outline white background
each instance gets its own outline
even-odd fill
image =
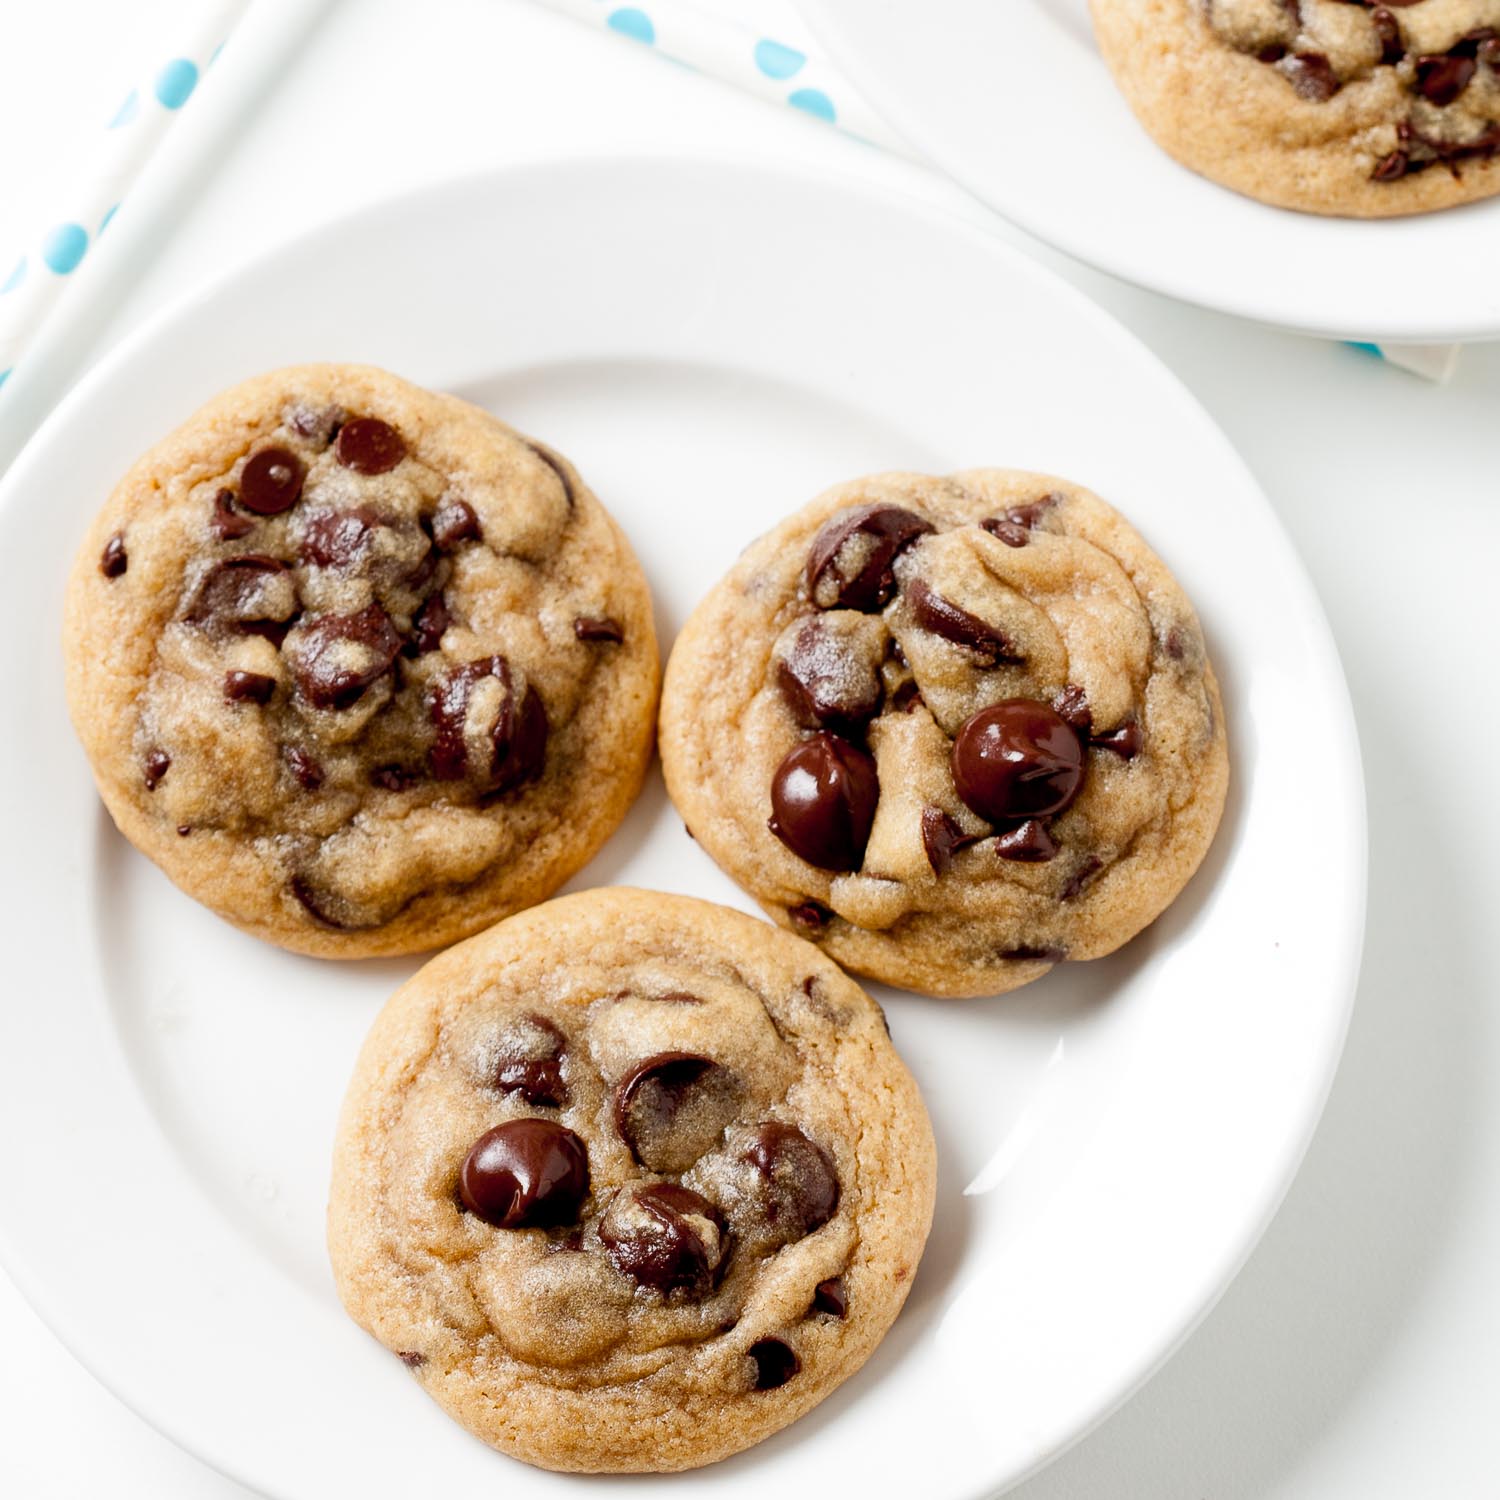
[[[1500,1090],[1500,1038],[1493,1009],[1500,964],[1489,941],[1500,884],[1500,802],[1490,784],[1500,736],[1496,570],[1500,548],[1500,345],[1467,350],[1451,386],[1433,387],[1357,353],[1244,324],[1120,286],[1051,255],[1001,226],[1123,319],[1189,383],[1247,457],[1302,551],[1332,619],[1359,717],[1370,799],[1372,878],[1364,976],[1346,1057],[1323,1124],[1280,1216],[1223,1302],[1164,1371],[1118,1415],[1018,1494],[1026,1500],[1459,1500],[1500,1494]],[[601,147],[715,148],[831,167],[955,207],[968,203],[956,189],[798,115],[754,101],[522,0],[342,0],[308,40],[211,173],[180,206],[147,275],[123,300],[100,348],[195,283],[355,204],[486,164]],[[151,1432],[80,1369],[0,1277],[0,1494],[39,1500],[90,1495],[244,1500],[245,1494]],[[0,38],[0,261],[30,211],[59,200],[60,162],[110,114],[143,65],[159,60],[161,27],[181,5],[100,0],[11,1]],[[1305,797],[1285,810],[1287,860],[1318,861],[1320,746],[1308,744]],[[731,0],[773,35],[797,35],[780,1]],[[8,994],[6,1004],[46,1004],[46,996]],[[122,1228],[99,1224],[99,1254]],[[4,1149],[47,1150],[43,1137]]]

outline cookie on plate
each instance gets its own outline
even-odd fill
[[[1124,519],[1090,491],[1049,476],[993,468],[938,478],[896,472],[831,489],[748,549],[685,625],[667,665],[659,735],[668,788],[693,837],[776,920],[811,937],[846,967],[899,986],[946,997],[998,993],[1037,978],[1058,960],[1094,958],[1118,947],[1166,909],[1203,859],[1221,815],[1228,778],[1222,702],[1193,609],[1165,567]]]
[[[1157,142],[1182,163],[1217,182],[1273,205],[1331,215],[1382,217],[1440,209],[1500,192],[1500,0],[1173,0],[1091,0],[1095,30],[1103,55],[1132,108]]]
[[[810,944],[742,914],[687,898],[607,888],[559,899],[517,916],[430,961],[385,1006],[362,1049],[339,1122],[329,1212],[329,1247],[339,1292],[352,1317],[402,1360],[429,1394],[468,1430],[500,1450],[545,1468],[584,1472],[673,1471],[707,1464],[756,1443],[806,1412],[863,1364],[901,1310],[924,1245],[934,1205],[934,1148],[926,1112],[871,999]]]
[[[69,707],[107,807],[124,834],[187,892],[245,930],[297,951],[337,957],[410,952],[443,944],[549,895],[607,839],[638,792],[650,754],[659,665],[647,585],[625,538],[567,461],[463,400],[425,391],[373,368],[327,364],[284,369],[229,389],[146,454],[121,481],[84,541],[68,590],[65,641]]]

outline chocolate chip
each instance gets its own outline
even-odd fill
[[[459,1191],[465,1208],[496,1228],[544,1227],[574,1222],[590,1189],[589,1163],[585,1143],[571,1130],[543,1118],[523,1118],[503,1123],[486,1132],[472,1146],[460,1170]]]
[[[1050,861],[1059,849],[1040,819],[1032,818],[1002,832],[997,836],[995,846],[997,855],[1002,859],[1019,862],[1036,863]]]
[[[753,1343],[748,1352],[755,1365],[755,1389],[760,1390],[776,1389],[785,1384],[801,1370],[800,1360],[794,1351],[784,1342],[778,1339],[768,1338]]]
[[[519,1093],[530,1105],[560,1107],[568,1102],[568,1093],[562,1077],[562,1066],[566,1051],[566,1036],[554,1023],[540,1014],[530,1013],[525,1015],[501,1037],[494,1058],[493,1086],[500,1091]]]
[[[148,792],[154,791],[164,779],[171,764],[171,756],[158,749],[150,751],[145,759],[144,784]]]
[[[1500,36],[1491,36],[1481,41],[1477,50],[1478,58],[1493,68],[1500,70]]]
[[[192,833],[191,825],[178,825],[176,831],[179,837],[187,837]]]
[[[267,590],[270,584],[286,572],[285,565],[275,557],[247,552],[216,562],[205,575],[182,616],[187,623],[202,626],[249,628],[260,623],[276,624],[268,612]]]
[[[1061,893],[1060,900],[1066,902],[1074,900],[1082,891],[1090,881],[1103,867],[1102,861],[1097,856],[1088,856],[1069,880]]]
[[[1381,62],[1390,65],[1398,64],[1405,52],[1400,25],[1389,9],[1383,6],[1377,6],[1372,10],[1370,19],[1382,48]]]
[[[553,471],[561,485],[568,508],[573,509],[576,502],[573,486],[561,462],[550,452],[537,444],[529,443],[527,445],[536,456]]]
[[[302,695],[314,708],[340,710],[351,708],[373,684],[389,672],[403,645],[387,612],[374,602],[356,613],[345,615],[324,615],[300,626],[293,658],[293,673]]]
[[[894,712],[907,713],[924,704],[919,686],[913,677],[901,682],[891,695],[890,706]]]
[[[1025,660],[998,629],[952,603],[933,590],[923,579],[913,579],[907,590],[907,597],[911,605],[914,619],[918,626],[974,653],[981,668],[991,668],[1004,664],[1019,664]]]
[[[409,658],[425,654],[440,648],[442,637],[452,623],[452,617],[441,592],[431,596],[424,602],[413,621],[413,634],[402,649]]]
[[[470,750],[467,731],[470,700],[478,684],[490,677],[500,684],[499,706],[488,734],[489,751],[474,772],[487,792],[498,794],[539,776],[543,768],[549,725],[539,694],[528,685],[518,704],[508,659],[496,654],[449,670],[434,685],[428,697],[429,715],[436,732],[429,758],[433,776],[442,781],[460,780],[470,774]]]
[[[935,874],[942,877],[951,867],[954,854],[976,843],[983,835],[965,834],[955,819],[940,807],[929,805],[922,810],[921,829],[924,851]]]
[[[240,501],[244,507],[260,516],[270,516],[282,513],[295,504],[301,493],[305,472],[301,461],[286,448],[270,447],[251,454],[243,467],[240,479]]]
[[[1058,492],[1050,492],[1034,502],[1010,508],[1005,512],[1005,519],[1011,523],[1027,529],[1034,529],[1048,512],[1066,498]]]
[[[308,914],[320,924],[334,930],[348,930],[348,924],[340,920],[332,911],[327,897],[317,891],[310,880],[301,873],[293,876],[289,884],[291,893]]]
[[[1008,699],[975,713],[960,729],[951,754],[951,767],[957,792],[966,804],[980,816],[994,823],[1046,816],[1061,811],[1071,803],[1081,787],[1084,771],[1083,747],[1074,729],[1049,705],[1026,699]]]
[[[287,745],[282,748],[282,758],[296,781],[306,790],[317,790],[323,783],[325,775],[321,766],[310,754],[298,746]]]
[[[847,1316],[847,1297],[842,1277],[835,1277],[818,1283],[815,1289],[811,1310],[841,1319]]]
[[[610,617],[585,617],[581,616],[574,619],[574,635],[579,641],[594,642],[621,643],[624,638],[623,627]]]
[[[659,1003],[697,1005],[704,1003],[700,997],[681,991],[671,991],[651,998]]]
[[[742,1179],[750,1208],[760,1222],[755,1237],[763,1248],[788,1244],[805,1237],[829,1221],[837,1210],[841,1190],[835,1170],[826,1152],[794,1125],[769,1120],[756,1128],[738,1159],[751,1169],[748,1177]]]
[[[1029,962],[1040,961],[1053,964],[1063,961],[1066,957],[1066,949],[1054,946],[1042,946],[1022,945],[1001,951],[1000,957],[1004,959]]]
[[[1026,546],[1030,540],[1027,526],[1005,517],[985,519],[980,522],[981,529],[996,537],[1010,547],[1017,548]]]
[[[374,768],[369,774],[369,782],[374,787],[392,792],[403,792],[423,779],[423,773],[394,764],[386,764]]]
[[[239,540],[254,529],[255,521],[251,518],[240,514],[233,509],[234,495],[229,488],[220,488],[215,495],[214,506],[210,524],[216,536],[222,540]]]
[[[692,1190],[671,1183],[661,1182],[621,1189],[611,1201],[598,1225],[599,1237],[613,1266],[639,1284],[664,1295],[677,1290],[697,1299],[712,1291],[727,1257],[728,1245],[723,1216],[711,1202]]]
[[[346,416],[344,409],[336,405],[316,409],[304,404],[298,404],[285,413],[284,418],[296,433],[319,447],[326,447],[333,439]]]
[[[1284,57],[1276,64],[1300,97],[1311,102],[1326,102],[1340,91],[1342,84],[1326,56],[1316,52],[1303,52]]]
[[[856,654],[848,637],[818,616],[809,617],[799,626],[777,664],[777,684],[782,697],[797,722],[807,728],[829,728],[845,734],[855,733],[875,715],[880,705],[881,685],[876,666]]]
[[[274,678],[261,674],[238,670],[231,670],[226,673],[223,686],[224,698],[230,702],[252,702],[262,706],[268,703],[274,694],[276,683]]]
[[[1372,180],[1386,182],[1398,180],[1406,175],[1410,167],[1410,157],[1407,151],[1399,149],[1381,158],[1371,175]]]
[[[1176,626],[1172,626],[1168,631],[1165,641],[1165,648],[1169,657],[1177,661],[1183,660],[1186,652],[1186,641],[1182,630]]]
[[[347,568],[366,550],[375,531],[383,521],[370,507],[360,505],[344,510],[321,510],[306,519],[300,551],[302,560],[322,567]]]
[[[407,453],[405,442],[395,428],[377,418],[362,417],[345,422],[339,429],[335,447],[336,460],[343,466],[365,475],[374,476],[388,471],[395,467]]]
[[[833,734],[821,732],[794,747],[778,766],[772,780],[770,829],[795,855],[820,868],[841,871],[860,868],[879,799],[879,783],[875,761],[865,750]]]
[[[810,900],[788,908],[788,915],[795,925],[810,934],[820,934],[834,915],[828,908],[817,902]]]
[[[117,531],[110,536],[103,550],[99,565],[100,572],[107,578],[114,579],[124,574],[128,566],[128,558],[122,532]]]
[[[1144,735],[1138,722],[1132,719],[1111,731],[1090,737],[1089,743],[1093,747],[1109,751],[1128,761],[1134,758],[1144,746]]]
[[[717,1143],[739,1105],[741,1090],[729,1071],[705,1056],[684,1052],[666,1052],[644,1059],[619,1082],[613,1096],[614,1125],[638,1162],[650,1169],[665,1172],[684,1172]]]
[[[462,499],[448,499],[441,504],[433,517],[432,534],[438,546],[444,550],[450,550],[460,542],[481,539],[481,529],[478,517],[472,506]]]
[[[1467,87],[1478,67],[1474,57],[1451,54],[1417,57],[1415,82],[1418,92],[1436,107],[1442,108],[1454,103]]]
[[[407,1367],[413,1369],[418,1368],[426,1363],[426,1356],[418,1352],[410,1351],[397,1351],[397,1358]]]
[[[930,523],[908,509],[876,502],[841,512],[825,523],[813,540],[806,565],[806,587],[810,599],[819,609],[846,608],[871,613],[885,607],[895,592],[893,565],[901,551],[934,529]]]
[[[1053,701],[1053,706],[1058,715],[1082,737],[1086,738],[1092,733],[1092,714],[1084,689],[1070,684]]]

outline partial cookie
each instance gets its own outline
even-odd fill
[[[228,390],[147,453],[122,480],[84,541],[69,587],[65,636],[69,705],[105,802],[122,832],[188,893],[249,932],[298,951],[336,957],[402,953],[439,946],[547,896],[596,852],[638,792],[650,754],[659,665],[647,585],[625,538],[567,461],[473,406],[362,366],[316,365],[281,370]]]
[[[683,627],[667,667],[659,737],[669,791],[696,841],[779,922],[810,937],[846,967],[902,987],[947,997],[1002,992],[1038,977],[1058,960],[1094,958],[1117,948],[1166,909],[1203,859],[1221,815],[1228,778],[1222,705],[1194,611],[1165,567],[1121,516],[1090,492],[1053,477],[1007,470],[976,470],[944,478],[888,473],[831,489],[749,548]]]
[[[1500,192],[1500,0],[1172,0],[1091,0],[1096,36],[1117,83],[1151,136],[1179,161],[1217,182],[1273,205],[1332,215],[1383,217],[1440,209]]]
[[[800,1416],[861,1367],[901,1310],[926,1239],[934,1204],[934,1148],[926,1112],[870,998],[811,945],[741,914],[682,897],[610,888],[564,898],[522,914],[432,960],[387,1003],[365,1043],[340,1117],[329,1211],[329,1247],[339,1292],[351,1316],[401,1359],[428,1393],[468,1430],[502,1451],[548,1469],[589,1472],[670,1471],[704,1465],[754,1444]]]

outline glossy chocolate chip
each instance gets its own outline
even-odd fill
[[[1053,701],[1053,706],[1058,715],[1083,738],[1088,738],[1092,731],[1092,712],[1084,689],[1070,684]]]
[[[407,453],[405,442],[395,428],[377,418],[362,417],[345,422],[339,429],[335,447],[335,456],[341,465],[364,475],[377,475],[393,469]]]
[[[471,774],[471,759],[467,733],[469,704],[477,685],[489,677],[500,684],[498,711],[488,733],[488,751],[474,772],[487,792],[498,794],[537,777],[543,769],[549,728],[545,710],[536,691],[528,686],[517,703],[513,675],[506,657],[495,655],[455,667],[438,679],[429,695],[429,716],[436,732],[429,759],[433,775],[441,781],[460,780]]]
[[[837,1210],[841,1190],[833,1164],[826,1152],[794,1125],[769,1120],[758,1126],[740,1155],[740,1161],[752,1169],[747,1189],[753,1208],[765,1229],[760,1237],[766,1244],[785,1245],[800,1239],[827,1223]]]
[[[539,1014],[530,1013],[523,1016],[501,1036],[494,1055],[492,1083],[499,1091],[519,1093],[530,1105],[559,1107],[568,1102],[568,1093],[561,1074],[566,1053],[566,1036],[554,1023]]]
[[[440,648],[442,638],[452,622],[452,617],[443,595],[439,593],[431,596],[424,602],[414,619],[412,634],[403,649],[406,655],[413,657],[431,652]]]
[[[433,518],[432,525],[432,536],[440,549],[449,550],[464,541],[481,539],[481,528],[477,514],[467,502],[461,499],[450,499],[441,503]]]
[[[256,524],[254,518],[238,513],[234,508],[234,494],[230,489],[220,488],[215,495],[214,506],[210,524],[215,535],[222,540],[238,540],[249,534]]]
[[[300,552],[303,561],[323,567],[346,568],[357,560],[369,545],[374,532],[382,523],[381,519],[371,508],[362,505],[343,510],[321,510],[309,517],[305,524]]]
[[[128,559],[123,533],[118,531],[110,536],[102,552],[99,565],[100,572],[107,578],[112,579],[119,577],[127,571]]]
[[[323,769],[316,759],[300,747],[292,745],[283,746],[282,757],[293,777],[304,790],[316,790],[322,786],[325,776]]]
[[[1005,520],[1029,530],[1034,529],[1048,512],[1061,502],[1065,497],[1056,492],[1051,492],[1033,502],[1009,508],[1005,514]]]
[[[956,788],[963,801],[980,816],[994,823],[1048,816],[1067,808],[1083,784],[1084,751],[1076,731],[1049,705],[1026,699],[1008,699],[975,713],[960,729],[951,754],[951,766]]]
[[[1010,861],[1028,863],[1047,862],[1056,856],[1058,848],[1041,819],[1032,818],[997,834],[995,847],[998,858]]]
[[[944,810],[934,805],[928,805],[922,810],[921,829],[924,851],[935,874],[941,876],[950,870],[954,854],[977,842],[983,835],[966,834],[954,818]]]
[[[244,630],[257,623],[277,624],[267,612],[266,591],[271,582],[287,571],[279,559],[267,555],[248,553],[224,559],[214,564],[204,577],[183,616],[189,624],[218,627],[237,626]]]
[[[1022,524],[1006,517],[985,519],[979,523],[982,529],[1014,549],[1026,546],[1030,540],[1028,528]]]
[[[190,835],[192,831],[191,825],[178,825],[176,831],[179,837],[186,837]]]
[[[293,673],[300,692],[317,709],[345,710],[353,706],[375,682],[389,672],[403,644],[388,614],[377,604],[371,604],[361,611],[346,615],[325,615],[302,625],[293,658]]]
[[[1382,48],[1382,63],[1393,66],[1404,57],[1405,50],[1399,23],[1389,9],[1383,6],[1378,6],[1372,10],[1370,19]]]
[[[664,1295],[677,1291],[697,1299],[712,1291],[727,1257],[728,1246],[723,1216],[715,1206],[699,1194],[679,1185],[663,1182],[621,1189],[612,1199],[599,1224],[599,1237],[613,1266],[638,1284]]]
[[[1065,902],[1074,900],[1103,867],[1102,861],[1096,856],[1088,856],[1063,888],[1060,899]]]
[[[1091,736],[1089,742],[1092,747],[1108,751],[1127,761],[1139,754],[1144,745],[1144,734],[1138,722],[1131,720],[1110,731]]]
[[[1443,108],[1455,102],[1468,86],[1477,69],[1477,61],[1472,57],[1460,54],[1419,56],[1415,64],[1415,82],[1418,92],[1435,107]]]
[[[614,1091],[613,1112],[616,1128],[636,1159],[651,1170],[682,1173],[717,1144],[739,1105],[741,1091],[731,1072],[709,1058],[686,1052],[666,1052],[647,1058],[625,1075]]]
[[[459,1190],[462,1203],[470,1212],[497,1228],[545,1227],[575,1222],[591,1185],[586,1145],[573,1131],[547,1119],[525,1118],[506,1122],[486,1132],[472,1146],[460,1171]]]
[[[820,868],[838,871],[857,870],[862,862],[879,798],[879,784],[875,760],[865,750],[833,734],[821,732],[793,748],[776,768],[771,787],[772,814],[768,827],[795,855]]]
[[[145,760],[143,781],[147,791],[154,791],[161,783],[171,766],[171,757],[160,749],[149,752]]]
[[[300,460],[286,448],[272,447],[257,451],[247,459],[240,476],[240,503],[258,516],[271,516],[283,513],[296,503],[301,493],[305,471]]]
[[[817,902],[809,900],[789,908],[788,915],[795,925],[810,935],[820,934],[825,929],[833,914],[828,908]]]
[[[580,616],[575,618],[573,626],[576,639],[583,642],[622,643],[624,639],[623,627],[616,621],[608,617],[586,617]]]
[[[812,1305],[812,1311],[826,1314],[841,1319],[846,1318],[848,1305],[846,1291],[841,1277],[835,1277],[821,1282],[816,1286]]]
[[[919,627],[974,653],[979,665],[985,669],[1005,664],[1019,664],[1025,660],[1000,630],[941,596],[922,579],[913,579],[907,591],[914,619]]]
[[[269,703],[275,691],[275,679],[266,675],[240,670],[231,670],[226,673],[223,686],[224,698],[230,702],[251,702],[261,705]]]
[[[1283,58],[1277,65],[1300,97],[1311,102],[1326,102],[1340,91],[1342,84],[1326,56],[1316,52],[1303,52]]]
[[[754,1389],[763,1391],[775,1389],[784,1385],[801,1370],[800,1358],[784,1341],[772,1338],[757,1340],[748,1351],[755,1368]]]
[[[845,608],[870,613],[885,607],[895,592],[894,563],[901,551],[934,529],[930,523],[910,510],[876,502],[841,512],[824,524],[811,545],[806,567],[806,587],[810,599],[818,609]]]
[[[874,665],[856,655],[848,638],[832,628],[821,618],[813,615],[799,626],[777,664],[777,685],[783,699],[796,721],[807,728],[829,728],[842,733],[856,733],[878,712],[881,696],[881,681]]]
[[[1410,167],[1409,153],[1403,149],[1398,149],[1381,158],[1371,175],[1373,181],[1389,182],[1398,180],[1406,176]]]

